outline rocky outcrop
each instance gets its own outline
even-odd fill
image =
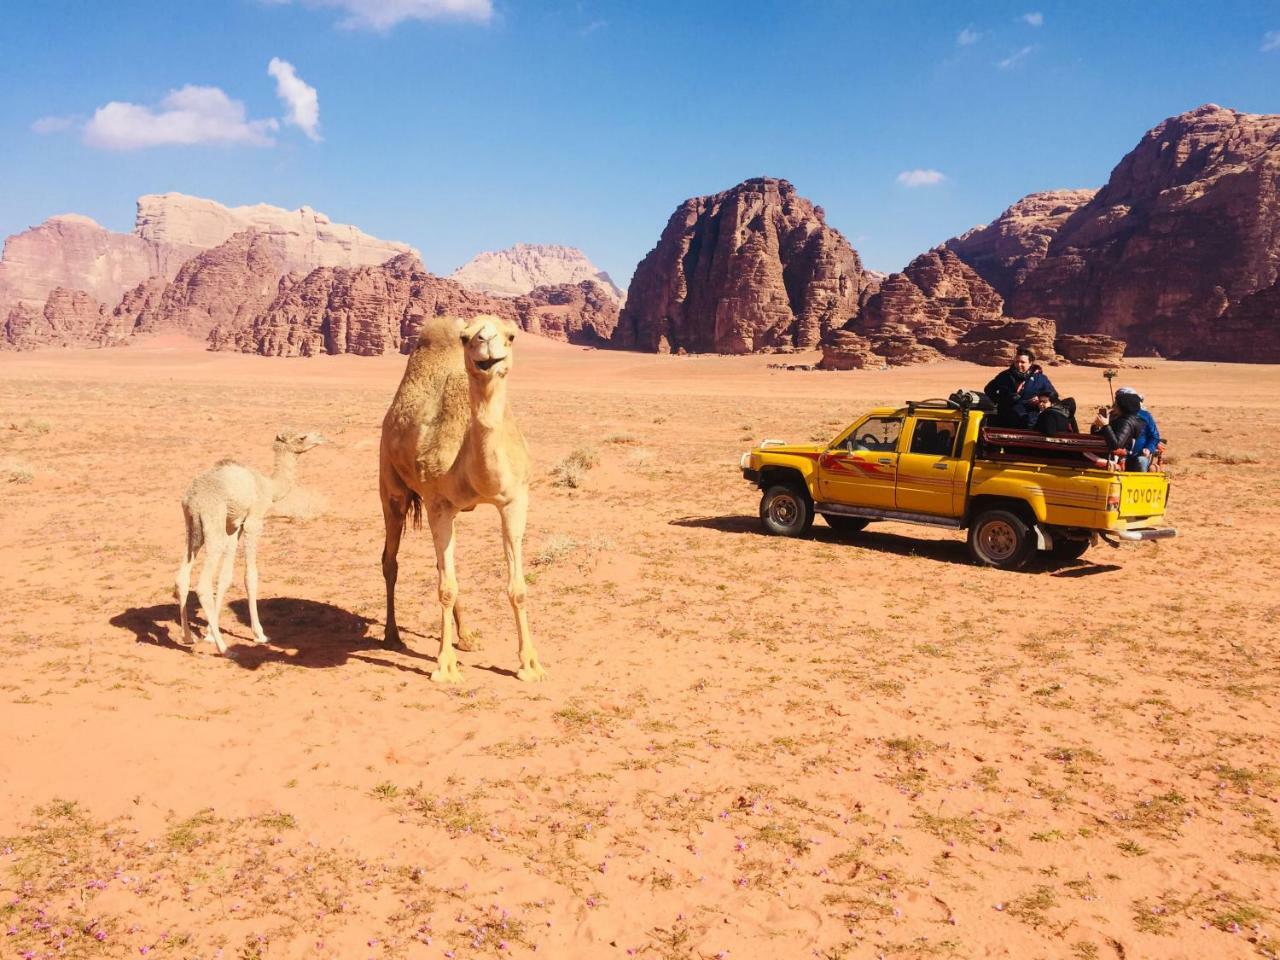
[[[524,328],[530,332],[554,339],[588,345],[607,345],[618,322],[619,308],[612,291],[591,279],[578,282],[536,287],[528,296],[517,298],[516,306]]]
[[[58,287],[52,291],[44,304],[39,308],[24,302],[11,307],[0,332],[0,347],[21,350],[50,346],[65,347],[87,345],[102,345],[109,337],[109,320],[104,307],[85,292]]]
[[[839,232],[825,224],[823,210],[804,198],[785,180],[763,178],[748,180],[722,193],[685,200],[670,218],[656,246],[637,267],[612,341],[616,346],[647,351],[684,349],[690,352],[746,353],[787,346],[815,347],[825,334],[842,326],[857,313],[866,282],[858,255]]]
[[[246,325],[276,297],[281,276],[285,273],[283,256],[277,238],[250,230],[235,235],[217,247],[194,256],[182,266],[175,278],[158,297],[147,297],[148,288],[135,288],[126,301],[141,294],[144,301],[134,321],[133,333],[179,332],[204,339],[215,328],[223,329],[223,336]]]
[[[1003,211],[997,219],[984,226],[978,226],[959,236],[945,242],[944,247],[952,251],[1004,298],[1008,299],[1030,272],[1044,260],[1052,240],[1066,219],[1095,196],[1095,189],[1057,190],[1030,194]]]
[[[226,207],[216,201],[173,193],[143,196],[138,199],[134,235],[168,254],[160,272],[171,276],[193,254],[222,245],[236,234],[252,230],[273,240],[287,269],[305,273],[317,267],[351,267],[377,265],[402,254],[417,252],[406,244],[378,239],[350,225],[334,223],[323,213],[306,206],[292,211],[266,204]]]
[[[1126,345],[1125,341],[1104,335],[1062,334],[1055,339],[1055,348],[1064,358],[1072,363],[1088,366],[1111,367],[1122,365]]]
[[[581,250],[566,246],[522,243],[501,251],[481,253],[455,271],[449,278],[470,290],[501,296],[519,296],[528,294],[539,287],[548,287],[592,281],[598,284],[615,303],[621,302],[623,294],[606,272],[598,269]]]
[[[948,351],[950,356],[982,365],[1001,366],[1009,364],[1018,349],[1030,348],[1039,362],[1052,362],[1058,353],[1055,347],[1056,327],[1053,321],[1045,318],[1012,319],[1005,317],[995,317],[975,325]]]
[[[100,302],[114,303],[123,291],[162,271],[163,250],[134,235],[113,233],[86,217],[71,214],[53,217],[38,226],[6,238],[0,265],[0,313],[21,302],[40,309],[56,287],[81,290]]]
[[[850,330],[839,329],[829,333],[821,342],[822,357],[816,367],[827,370],[876,369],[886,364],[885,358],[874,351],[868,339]]]
[[[945,247],[920,255],[900,273],[891,274],[884,280],[875,294],[869,297],[852,328],[873,340],[877,336],[910,337],[935,351],[947,351],[978,323],[999,315],[1003,305],[1002,298],[953,252]]]
[[[1127,340],[1134,352],[1190,359],[1213,354],[1214,330],[1232,307],[1280,280],[1280,116],[1246,114],[1209,104],[1159,123],[1122,159],[1098,194],[1068,217],[1051,241],[1046,257],[1014,293],[1007,308],[1012,315],[1052,317],[1064,334],[1101,334]],[[1252,338],[1273,345],[1280,336],[1274,317],[1246,310]],[[1243,323],[1238,309],[1231,323]]]
[[[1231,305],[1207,333],[1207,338],[1197,349],[1198,358],[1210,360],[1259,363],[1280,363],[1280,282],[1254,293]]]

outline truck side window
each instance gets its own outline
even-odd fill
[[[843,446],[850,451],[868,451],[891,452],[896,449],[903,422],[902,418],[874,417],[857,427],[846,440]]]
[[[952,456],[957,425],[951,422],[922,419],[917,421],[913,434],[910,449],[910,453],[943,456]]]

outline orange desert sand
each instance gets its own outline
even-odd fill
[[[404,357],[281,359],[207,353],[196,344],[164,339],[126,349],[0,355],[0,581],[4,582],[0,711],[0,954],[6,957],[345,958],[546,956],[556,958],[1275,957],[1280,945],[1280,714],[1276,710],[1280,607],[1280,367],[1135,361],[1118,379],[1143,391],[1172,444],[1171,542],[1092,550],[1071,566],[1009,574],[972,565],[960,534],[884,522],[844,541],[818,521],[809,540],[761,535],[757,491],[740,479],[737,456],[759,439],[824,440],[870,405],[982,386],[995,371],[958,363],[844,374],[769,369],[781,357],[675,357],[592,351],[525,336],[518,341],[510,394],[536,464],[526,549],[531,624],[549,682],[520,683],[496,511],[485,506],[460,518],[457,550],[462,597],[485,645],[461,656],[464,684],[448,689],[429,682],[439,637],[429,532],[410,532],[401,551],[399,615],[408,650],[383,649],[382,524],[376,485],[379,424],[404,368]],[[333,441],[300,458],[298,489],[268,523],[260,551],[260,607],[270,647],[252,645],[239,561],[223,623],[236,660],[182,646],[172,585],[184,538],[179,500],[192,477],[226,455],[269,470],[272,438],[282,426],[321,431]],[[1055,367],[1054,382],[1089,406],[1107,397],[1098,369]],[[582,448],[599,459],[577,488],[557,485],[552,468]]]

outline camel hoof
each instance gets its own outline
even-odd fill
[[[398,631],[394,632],[388,632],[384,637],[383,646],[389,649],[404,650],[408,647],[400,637]]]
[[[549,675],[544,668],[537,664],[534,664],[529,666],[520,668],[517,672],[518,679],[525,682],[537,682],[549,679]]]
[[[456,662],[448,667],[442,667],[432,672],[430,678],[432,682],[440,684],[460,684],[462,681],[462,676]]]
[[[269,638],[264,634],[258,634],[260,635],[255,635],[254,640],[255,644],[265,645],[270,643]]]
[[[466,652],[474,652],[482,649],[483,645],[481,635],[475,631],[469,631],[460,635],[454,645],[459,650]]]

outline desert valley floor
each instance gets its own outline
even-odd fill
[[[401,551],[400,616],[408,650],[382,649],[381,519],[376,488],[379,421],[403,371],[403,357],[265,360],[164,340],[125,349],[0,355],[0,653],[0,955],[18,957],[346,958],[546,956],[558,958],[954,957],[1274,957],[1280,949],[1280,639],[1280,367],[1139,361],[1118,380],[1142,389],[1173,444],[1172,542],[1092,551],[1068,567],[1005,573],[972,566],[959,534],[884,523],[842,540],[818,521],[809,540],[763,537],[736,458],[761,437],[825,440],[867,406],[982,386],[994,371],[959,363],[877,372],[825,373],[770,369],[779,357],[669,357],[594,351],[523,337],[509,384],[536,465],[527,548],[531,624],[550,682],[519,683],[496,513],[484,507],[459,519],[460,589],[485,646],[461,655],[465,683],[444,689],[428,681],[439,637],[430,534],[413,531]],[[252,645],[239,564],[224,621],[237,659],[181,646],[172,583],[182,541],[179,499],[193,475],[226,455],[269,469],[271,437],[290,424],[333,439],[299,460],[300,489],[268,524],[260,555],[266,648]],[[1098,369],[1051,368],[1061,390],[1093,404],[1107,395]],[[599,460],[575,489],[555,483],[551,468],[584,447]]]

